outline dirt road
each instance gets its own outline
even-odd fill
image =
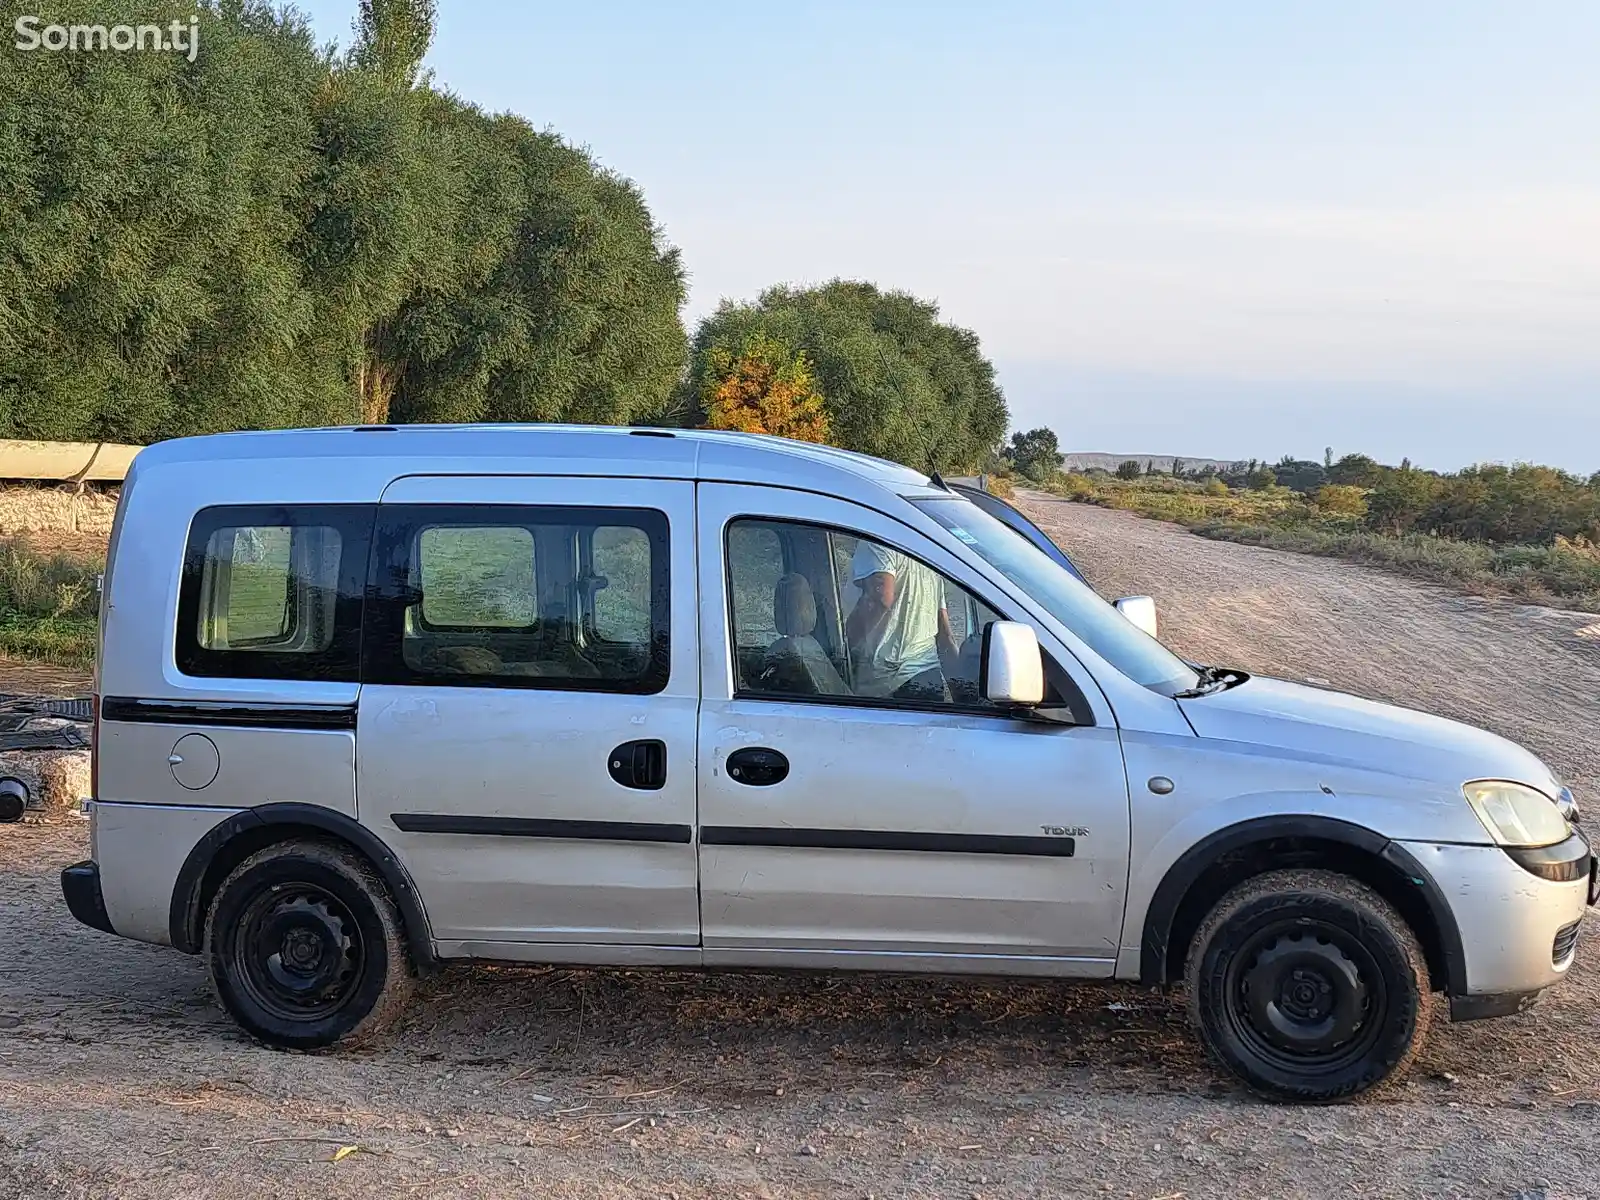
[[[1573,978],[1523,1018],[1438,1029],[1410,1084],[1379,1101],[1318,1111],[1265,1106],[1244,1097],[1207,1067],[1188,1034],[1177,999],[1137,990],[1024,983],[479,969],[450,973],[430,985],[395,1042],[371,1052],[322,1057],[276,1054],[250,1045],[214,1006],[196,960],[97,934],[72,923],[59,899],[55,871],[86,851],[81,827],[0,829],[0,1196],[369,1196],[938,1197],[1600,1196],[1600,974],[1590,933]],[[1156,594],[1169,641],[1189,655],[1343,686],[1473,719],[1524,740],[1599,796],[1600,643],[1581,635],[1584,618],[1465,599],[1343,564],[1209,542],[1119,513],[1040,500],[1034,509],[1106,592]]]

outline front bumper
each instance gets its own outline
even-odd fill
[[[1549,863],[1522,864],[1499,846],[1399,842],[1417,866],[1426,872],[1460,934],[1460,971],[1452,971],[1449,990],[1453,1020],[1465,1020],[1521,1012],[1545,989],[1562,980],[1575,958],[1569,947],[1574,925],[1584,917],[1594,886],[1595,871],[1589,847],[1579,839],[1564,855],[1547,855]],[[1581,857],[1581,863],[1561,868],[1554,860]]]
[[[90,859],[65,868],[61,875],[62,891],[70,912],[82,924],[107,933],[115,933],[108,916],[101,888],[98,865]]]

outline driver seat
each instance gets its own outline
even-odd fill
[[[762,681],[771,690],[792,695],[851,695],[850,691],[833,663],[814,636],[817,620],[817,608],[814,593],[806,577],[797,573],[789,573],[780,578],[774,589],[774,625],[780,637],[769,646],[764,656]]]

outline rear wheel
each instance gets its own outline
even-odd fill
[[[1414,932],[1380,895],[1357,881],[1330,871],[1273,871],[1250,880],[1222,898],[1196,932],[1186,970],[1191,1017],[1210,1053],[1250,1088],[1271,1098],[1316,1103],[1348,1098],[1397,1080],[1421,1050],[1432,1008],[1426,964]]]
[[[223,1006],[252,1036],[276,1048],[308,1050],[358,1042],[376,1035],[398,1016],[413,989],[401,920],[384,884],[368,864],[347,851],[317,842],[289,842],[266,848],[242,862],[219,887],[207,915],[204,951],[213,984]]]

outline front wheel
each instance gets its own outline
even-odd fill
[[[1413,931],[1382,897],[1354,879],[1324,870],[1274,871],[1249,880],[1223,897],[1197,930],[1186,968],[1190,1015],[1211,1055],[1253,1090],[1273,1099],[1322,1104],[1351,1097],[1397,1080],[1421,1051],[1432,1008],[1426,962]]]
[[[312,1050],[358,1042],[378,1033],[398,1016],[413,988],[400,917],[383,881],[369,865],[349,851],[318,842],[294,841],[271,846],[247,858],[221,884],[207,912],[204,953],[215,990],[225,1009],[255,1038],[278,1049]]]

